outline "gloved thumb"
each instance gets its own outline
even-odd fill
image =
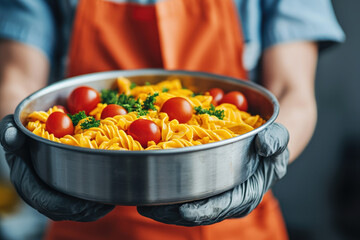
[[[256,150],[259,155],[264,157],[268,157],[272,155],[276,155],[282,153],[287,147],[289,140],[289,133],[288,131],[282,124],[278,123],[273,123],[264,130],[257,134],[256,138],[255,139],[255,144]]]
[[[1,120],[0,125],[0,142],[1,144],[7,152],[13,152],[23,147],[23,145],[25,141],[25,136],[16,126],[14,120],[14,115],[11,114],[6,116]]]

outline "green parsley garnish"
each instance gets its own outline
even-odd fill
[[[73,115],[69,114],[68,115],[72,121],[74,126],[77,126],[79,122],[83,119],[87,119],[79,125],[82,127],[80,128],[84,129],[88,129],[92,127],[98,127],[100,124],[100,120],[95,120],[95,118],[91,116],[87,116],[85,113],[85,111],[81,111],[78,113]]]
[[[135,100],[134,96],[128,96],[124,94],[118,94],[116,90],[103,90],[102,89],[101,94],[102,103],[111,104],[116,104],[121,106],[125,108],[127,112],[137,112],[139,116],[143,116],[147,114],[149,109],[150,110],[156,110],[154,104],[156,101],[156,96],[160,95],[157,92],[152,95],[148,96],[146,100],[145,100],[142,105],[139,100],[140,99]]]
[[[148,114],[148,110],[144,110],[142,109],[138,111],[137,110],[137,115],[138,119],[140,116],[144,116]]]
[[[130,86],[130,89],[133,89],[137,86],[136,83],[132,82]]]
[[[162,92],[168,92],[170,90],[168,88],[164,87],[163,86]]]
[[[85,121],[80,124],[81,128],[81,129],[85,130],[83,129],[88,129],[94,127],[99,127],[100,125],[100,120],[95,120],[95,118],[91,116],[89,117],[85,120]]]
[[[74,126],[76,126],[79,122],[81,120],[88,117],[87,116],[85,113],[85,111],[81,111],[78,113],[73,115],[69,114],[68,115],[73,123]]]
[[[111,104],[116,104],[121,106],[125,108],[127,112],[140,111],[141,109],[141,105],[139,101],[140,100],[135,100],[133,96],[128,96],[124,94],[118,94],[116,90],[103,90],[102,89],[101,94],[102,103]]]
[[[101,89],[101,95],[102,103],[105,103],[109,105],[110,104],[117,104],[118,100],[118,94],[116,90],[107,90],[103,89],[102,91]]]
[[[152,95],[149,95],[143,103],[143,104],[140,110],[136,111],[138,112],[138,117],[141,116],[147,115],[148,114],[148,110],[152,110],[156,111],[154,104],[156,101],[156,96],[160,95],[156,92]]]
[[[150,86],[151,85],[150,82],[145,82],[146,87],[147,86]]]
[[[136,101],[135,99],[132,95],[128,96],[124,94],[120,94],[118,97],[118,100],[116,104],[117,104],[123,107],[128,111],[126,112],[138,112],[142,109],[141,104],[138,99]]]
[[[160,93],[156,92],[152,95],[149,95],[143,103],[142,109],[146,110],[150,110],[150,109],[155,111],[156,109],[154,105],[155,101],[156,103],[156,98],[159,94]]]
[[[224,110],[216,110],[214,105],[211,104],[211,107],[209,109],[205,109],[200,106],[194,107],[194,108],[196,112],[196,114],[207,114],[212,115],[217,117],[218,119],[223,120],[223,119],[225,116]]]
[[[197,95],[204,95],[201,93],[193,93],[192,92],[191,97],[199,96]]]

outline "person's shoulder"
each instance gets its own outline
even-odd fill
[[[286,0],[272,0],[268,1],[264,1],[264,12],[263,43],[264,48],[280,43],[294,41],[314,41],[319,43],[321,48],[324,48],[336,43],[344,41],[345,37],[344,33],[336,18],[331,1],[329,0],[319,0],[315,1],[311,0],[294,0],[290,1]]]
[[[51,57],[55,40],[55,23],[56,14],[54,14],[56,7],[51,3],[54,1],[38,1],[40,0],[32,1],[12,1],[0,1],[0,38],[12,40],[33,46],[43,51],[46,56]]]

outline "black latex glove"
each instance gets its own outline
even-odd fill
[[[280,179],[286,174],[287,165],[289,160],[289,153],[287,147],[289,136],[288,132],[285,127],[275,122],[265,130],[259,133],[255,138],[255,145],[260,164],[256,171],[247,181],[228,191],[213,197],[202,200],[181,204],[150,207],[138,207],[138,212],[142,215],[164,223],[185,226],[194,226],[214,224],[228,218],[236,218],[245,216],[258,206],[262,199],[264,194]]]
[[[106,205],[84,200],[69,196],[54,190],[47,185],[43,183],[35,173],[31,163],[29,150],[26,141],[26,137],[15,126],[13,115],[7,115],[0,123],[0,141],[4,148],[6,159],[10,168],[10,174],[11,180],[21,198],[28,204],[39,211],[41,213],[53,220],[69,220],[83,222],[95,221],[110,212],[115,207],[111,205]]]

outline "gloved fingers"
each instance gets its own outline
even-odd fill
[[[25,141],[25,137],[23,133],[19,130],[17,128],[14,121],[14,116],[12,115],[7,115],[1,120],[0,125],[0,142],[3,147],[4,147],[5,151],[12,152],[16,151],[21,148],[23,147]]]
[[[248,180],[241,184],[226,192],[207,199],[183,204],[180,208],[180,213],[183,218],[198,225],[206,225],[219,222],[227,218],[236,217],[243,217],[250,213],[260,202],[262,198],[264,181],[261,174],[255,172]]]
[[[30,196],[32,197],[33,204],[38,211],[51,219],[55,221],[68,220],[82,222],[87,222],[94,221],[104,216],[114,209],[115,205],[110,205],[98,203],[77,198],[69,196],[53,190],[49,188],[38,197],[34,196]]]
[[[231,191],[224,193],[226,196],[219,195],[214,197],[189,203],[160,206],[143,206],[136,208],[141,215],[163,223],[184,226],[195,226],[211,224],[222,220],[225,215],[226,209],[230,206],[231,200]]]
[[[67,213],[69,214],[56,213],[52,212],[51,215],[46,208],[44,212],[43,210],[39,210],[39,212],[45,215],[51,219],[55,221],[59,221],[68,220],[80,222],[90,222],[95,221],[101,218],[106,215],[113,210],[115,206],[113,205],[101,204],[84,200],[83,203],[84,201],[83,211],[77,211],[77,213]]]
[[[289,156],[290,156],[288,148],[286,148],[282,153],[272,157],[274,158],[273,161],[275,162],[274,169],[278,179],[282,179],[285,175],[287,171],[287,167],[289,162]]]
[[[286,148],[284,151],[279,154],[275,155],[272,156],[263,160],[264,162],[263,166],[264,168],[263,173],[264,171],[265,179],[267,180],[265,185],[264,187],[264,191],[266,191],[271,188],[274,184],[285,176],[287,171],[287,168],[289,160],[289,150]]]
[[[179,210],[180,204],[172,204],[174,205],[154,206],[138,206],[137,209],[138,213],[143,216],[154,220],[162,223],[175,225],[182,226],[196,226],[193,222],[189,222],[181,217]]]
[[[222,221],[227,214],[231,210],[234,205],[234,200],[235,200],[232,196],[234,190],[230,190],[226,192],[206,199],[187,203],[185,203],[180,207],[180,211],[181,217],[190,222],[196,225],[204,225],[211,224],[217,222]]]
[[[138,207],[137,210],[141,215],[163,223],[184,226],[196,226],[213,224],[221,221],[236,214],[239,209],[235,209],[242,200],[236,198],[240,196],[233,197],[234,191],[241,191],[242,193],[243,188],[235,188],[224,193],[213,197],[202,200],[182,204],[178,204],[162,206],[146,206]],[[252,200],[240,207],[247,210],[251,204]]]
[[[74,215],[73,214],[72,221],[87,222],[95,221],[103,217],[112,211],[115,207],[114,205],[97,203],[88,201],[86,201],[88,207],[84,208],[83,212],[79,213],[78,216]]]
[[[26,161],[23,161],[21,157],[16,156],[12,162],[11,179],[17,191],[24,201],[37,210],[48,217],[54,220],[92,221],[93,221],[103,216],[112,210],[115,206],[101,204],[72,197],[56,191],[45,184],[36,176],[32,167],[28,165]]]
[[[255,138],[255,144],[256,150],[259,155],[264,157],[268,157],[272,155],[280,153],[286,149],[289,139],[289,134],[287,130],[282,124],[278,123],[274,123],[270,125],[266,129],[257,134]]]
[[[26,138],[25,136],[16,126],[13,115],[6,115],[0,122],[0,142],[6,152],[15,152],[23,147]]]

